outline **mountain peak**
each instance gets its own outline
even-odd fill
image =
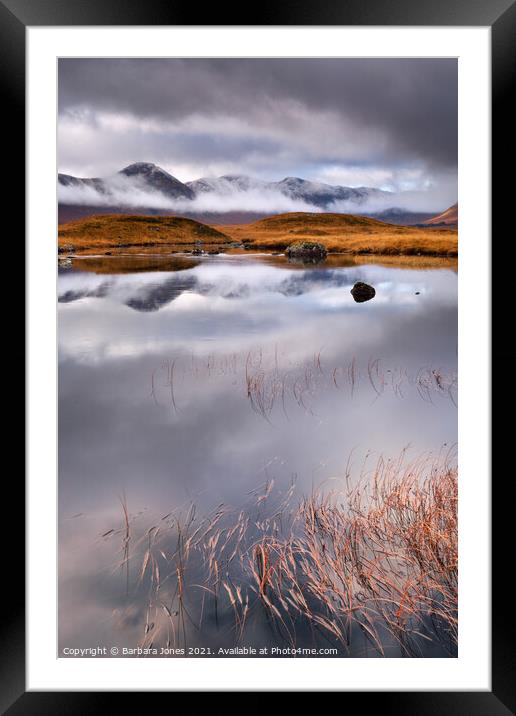
[[[307,180],[302,179],[302,178],[291,176],[287,176],[278,183],[283,184],[301,184],[308,183]]]
[[[192,199],[194,195],[193,191],[186,185],[181,182],[175,177],[160,167],[153,163],[147,162],[137,162],[127,166],[118,173],[127,177],[141,178],[150,187],[161,192],[171,198],[185,198]]]
[[[136,162],[129,165],[122,169],[119,173],[124,175],[131,176],[139,174],[148,174],[156,170],[167,173],[155,164],[148,162]]]

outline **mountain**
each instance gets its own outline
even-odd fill
[[[249,177],[244,175],[225,175],[220,177],[208,178],[203,178],[185,183],[196,195],[210,193],[215,193],[223,195],[229,195],[235,192],[266,191],[276,184],[273,182],[267,182]]]
[[[390,224],[409,226],[422,226],[426,220],[432,218],[433,214],[432,212],[416,212],[396,207],[385,209],[385,210],[369,214],[364,214],[366,215],[384,222]]]
[[[391,224],[436,227],[457,225],[457,204],[435,218],[431,213],[412,212],[389,205],[396,195],[390,192],[368,187],[350,187],[311,181],[298,177],[286,177],[279,181],[266,181],[239,174],[230,174],[217,177],[206,177],[184,183],[157,165],[149,162],[135,162],[107,178],[81,178],[66,174],[58,174],[59,201],[58,220],[62,223],[97,214],[115,214],[182,216],[207,223],[228,224],[244,224],[286,211],[358,212]],[[379,199],[385,208],[372,213],[369,199]]]
[[[130,165],[113,175],[105,178],[82,178],[63,173],[58,174],[59,201],[59,222],[68,221],[88,215],[110,213],[179,214],[204,220],[216,219],[218,208],[218,198],[230,198],[224,213],[226,221],[241,220],[246,214],[249,221],[280,211],[290,210],[288,202],[297,202],[298,209],[340,210],[334,202],[347,202],[359,206],[372,197],[389,196],[389,192],[367,187],[354,188],[309,181],[296,177],[287,177],[279,181],[266,181],[242,175],[226,175],[212,178],[206,177],[184,183],[157,165],[146,162],[137,162]]]
[[[114,207],[117,203],[116,198],[120,192],[134,187],[142,191],[162,193],[167,199],[193,199],[195,195],[191,189],[163,169],[152,163],[137,162],[130,165],[119,171],[116,175],[106,178],[80,178],[65,174],[58,174],[58,184],[67,188],[90,189],[102,196],[103,204],[110,196],[114,196]]]
[[[138,180],[144,186],[161,193],[170,198],[180,198],[193,199],[195,195],[192,189],[164,170],[153,163],[148,163],[138,162],[130,165],[121,170],[118,174],[123,176]]]
[[[369,198],[375,196],[387,195],[390,193],[378,189],[362,187],[356,188],[329,185],[324,183],[309,181],[296,177],[287,177],[276,184],[276,185],[283,194],[293,199],[298,199],[321,208],[328,208],[333,202],[344,201],[350,201],[359,205]]]
[[[58,183],[62,186],[70,188],[77,187],[85,187],[90,188],[96,191],[100,194],[106,194],[106,189],[104,180],[99,178],[80,178],[65,174],[60,173],[58,176]]]
[[[230,195],[236,192],[259,192],[271,195],[280,194],[293,200],[298,200],[322,209],[329,208],[334,202],[343,201],[350,201],[359,205],[372,196],[390,195],[389,193],[378,189],[364,187],[356,188],[329,185],[324,183],[310,181],[295,177],[288,177],[276,182],[259,180],[243,175],[226,175],[216,178],[203,178],[186,183],[196,194],[216,193],[222,196]]]
[[[425,221],[423,225],[432,226],[446,226],[456,228],[458,225],[458,203],[455,203],[443,212]]]

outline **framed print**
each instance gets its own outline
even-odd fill
[[[18,539],[7,556],[8,583],[26,584],[26,593],[4,624],[2,700],[9,713],[106,708],[98,692],[207,691],[346,691],[406,713],[507,714],[513,705],[506,577],[510,561],[506,488],[492,480],[491,455],[507,452],[507,423],[491,438],[491,366],[501,382],[514,356],[507,347],[491,353],[491,335],[509,302],[510,281],[498,280],[491,298],[492,230],[507,212],[509,184],[496,177],[513,135],[506,105],[513,58],[514,4],[387,5],[266,9],[238,25],[207,13],[202,25],[158,2],[120,8],[106,4],[2,1],[3,86],[10,142],[26,146],[26,163],[11,163],[9,172],[26,185],[26,204],[15,216],[26,216],[27,412],[25,503],[26,573]],[[491,324],[491,299],[499,299]]]

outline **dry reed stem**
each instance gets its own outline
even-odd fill
[[[201,375],[209,379],[221,379],[227,376],[235,377],[233,384],[247,400],[252,410],[268,422],[272,423],[274,411],[279,406],[285,418],[289,420],[289,409],[293,404],[309,415],[315,415],[313,406],[319,395],[330,390],[346,392],[352,399],[364,376],[375,398],[379,398],[389,390],[400,399],[405,398],[408,390],[412,388],[426,402],[433,403],[435,398],[448,398],[456,407],[457,376],[443,369],[427,366],[422,367],[413,374],[400,366],[386,367],[379,358],[370,357],[364,366],[360,367],[354,355],[347,364],[333,364],[322,361],[321,351],[316,352],[310,360],[294,362],[288,361],[282,366],[277,344],[272,352],[267,352],[261,347],[242,355],[233,353],[229,355],[220,354],[177,356],[165,363],[161,368],[164,378],[161,382],[157,376],[158,370],[152,370],[150,378],[150,396],[157,406],[161,405],[160,396],[164,389],[168,394],[168,400],[174,413],[180,412],[176,391],[178,375],[183,381],[189,374],[197,381]],[[239,379],[244,384],[240,388]]]
[[[448,455],[432,462],[427,457],[406,465],[404,454],[395,460],[379,460],[371,473],[364,469],[353,485],[347,472],[341,491],[316,491],[295,503],[293,482],[283,495],[272,492],[272,479],[252,492],[248,505],[236,512],[222,504],[204,518],[198,518],[193,503],[182,516],[152,527],[133,545],[132,559],[139,559],[138,582],[146,585],[150,597],[143,638],[165,633],[169,642],[186,645],[190,630],[201,630],[211,604],[215,624],[231,610],[235,643],[241,641],[260,604],[274,633],[292,645],[296,645],[296,632],[304,623],[317,634],[353,654],[358,633],[382,656],[395,645],[401,655],[420,656],[430,641],[453,655],[457,644],[457,471]],[[127,567],[127,587],[129,591],[129,515],[124,498],[124,563]],[[103,537],[112,539],[117,532],[109,530]],[[176,549],[168,549],[173,536]]]

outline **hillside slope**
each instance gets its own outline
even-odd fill
[[[201,244],[202,245],[222,245],[232,242],[231,238],[219,230],[191,219],[163,216],[117,215],[98,215],[60,225],[58,232],[58,242],[60,247],[70,245],[79,250],[89,249],[161,246],[165,245],[176,246]]]
[[[433,230],[387,224],[375,219],[346,214],[311,213],[298,212],[273,216],[250,224],[215,226],[222,232],[252,248],[272,250],[283,250],[293,242],[303,240],[320,242],[331,252],[339,252],[360,254],[457,256],[458,247],[457,232],[452,229]]]
[[[437,216],[432,217],[424,222],[422,222],[426,225],[431,226],[439,226],[441,225],[453,227],[457,227],[458,223],[458,203],[456,203]]]
[[[58,185],[65,188],[86,189],[92,190],[102,197],[110,196],[128,190],[132,187],[150,192],[160,192],[164,197],[194,199],[194,192],[188,186],[157,165],[147,162],[137,162],[127,166],[111,177],[103,178],[82,178],[60,173],[58,175]]]

